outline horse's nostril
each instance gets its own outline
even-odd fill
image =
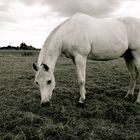
[[[48,102],[42,102],[41,105],[41,107],[50,107],[50,103]]]

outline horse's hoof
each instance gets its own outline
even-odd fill
[[[136,105],[140,105],[140,102],[136,100],[135,103]]]
[[[126,100],[128,97],[128,95],[126,95],[125,98]]]
[[[134,101],[132,100],[134,100],[132,95],[131,94],[127,94],[125,97],[126,100],[132,102]]]
[[[132,94],[126,94],[125,98],[128,99],[132,98]]]
[[[134,93],[134,95],[130,94],[128,94],[125,99],[127,99],[125,100],[132,103],[139,102],[135,100],[138,98],[137,97]]]
[[[45,108],[46,107],[50,107],[51,106],[49,102],[45,102],[47,103],[44,102],[42,104],[41,102],[41,107]]]
[[[86,105],[83,103],[78,101],[77,106],[80,107],[84,107]]]

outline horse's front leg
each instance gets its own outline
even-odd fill
[[[79,103],[84,103],[84,101],[86,98],[85,93],[86,95],[85,84],[86,70],[86,63],[87,57],[84,57],[80,55],[77,55],[75,58],[75,64],[77,72],[78,82],[80,89],[80,96]]]

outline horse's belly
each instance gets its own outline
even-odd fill
[[[105,44],[103,45],[102,43],[102,46],[100,46],[97,44],[96,46],[92,46],[91,52],[90,53],[88,57],[89,59],[98,60],[109,60],[116,59],[122,56],[128,48],[127,42],[126,44],[121,43],[117,43],[113,45]]]
[[[110,60],[116,59],[122,56],[123,54],[124,53],[116,52],[118,53],[110,52],[101,52],[103,53],[99,52],[100,53],[93,53],[95,54],[91,53],[88,55],[88,59],[97,60],[97,61]]]

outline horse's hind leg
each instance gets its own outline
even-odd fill
[[[130,74],[130,82],[128,91],[125,97],[127,98],[128,96],[133,95],[134,95],[134,91],[136,84],[137,79],[139,75],[139,73],[136,66],[135,67],[134,59],[131,53],[132,52],[128,52],[128,53],[124,55],[124,60],[125,58],[126,65]]]
[[[138,51],[138,50],[132,51],[132,53],[134,57],[134,62],[137,69],[137,73],[139,73],[140,72],[140,50]],[[138,96],[137,96],[137,100],[136,101],[137,103],[140,103],[140,90]],[[139,75],[137,74],[137,75]],[[138,76],[137,77],[138,77]]]
[[[80,88],[80,96],[79,103],[84,103],[84,101],[86,97],[85,96],[86,92],[85,87],[85,79],[86,75],[85,77],[86,73],[86,62],[87,58],[80,55],[78,55],[74,58],[76,59],[74,60],[77,72],[78,79],[78,83]]]

